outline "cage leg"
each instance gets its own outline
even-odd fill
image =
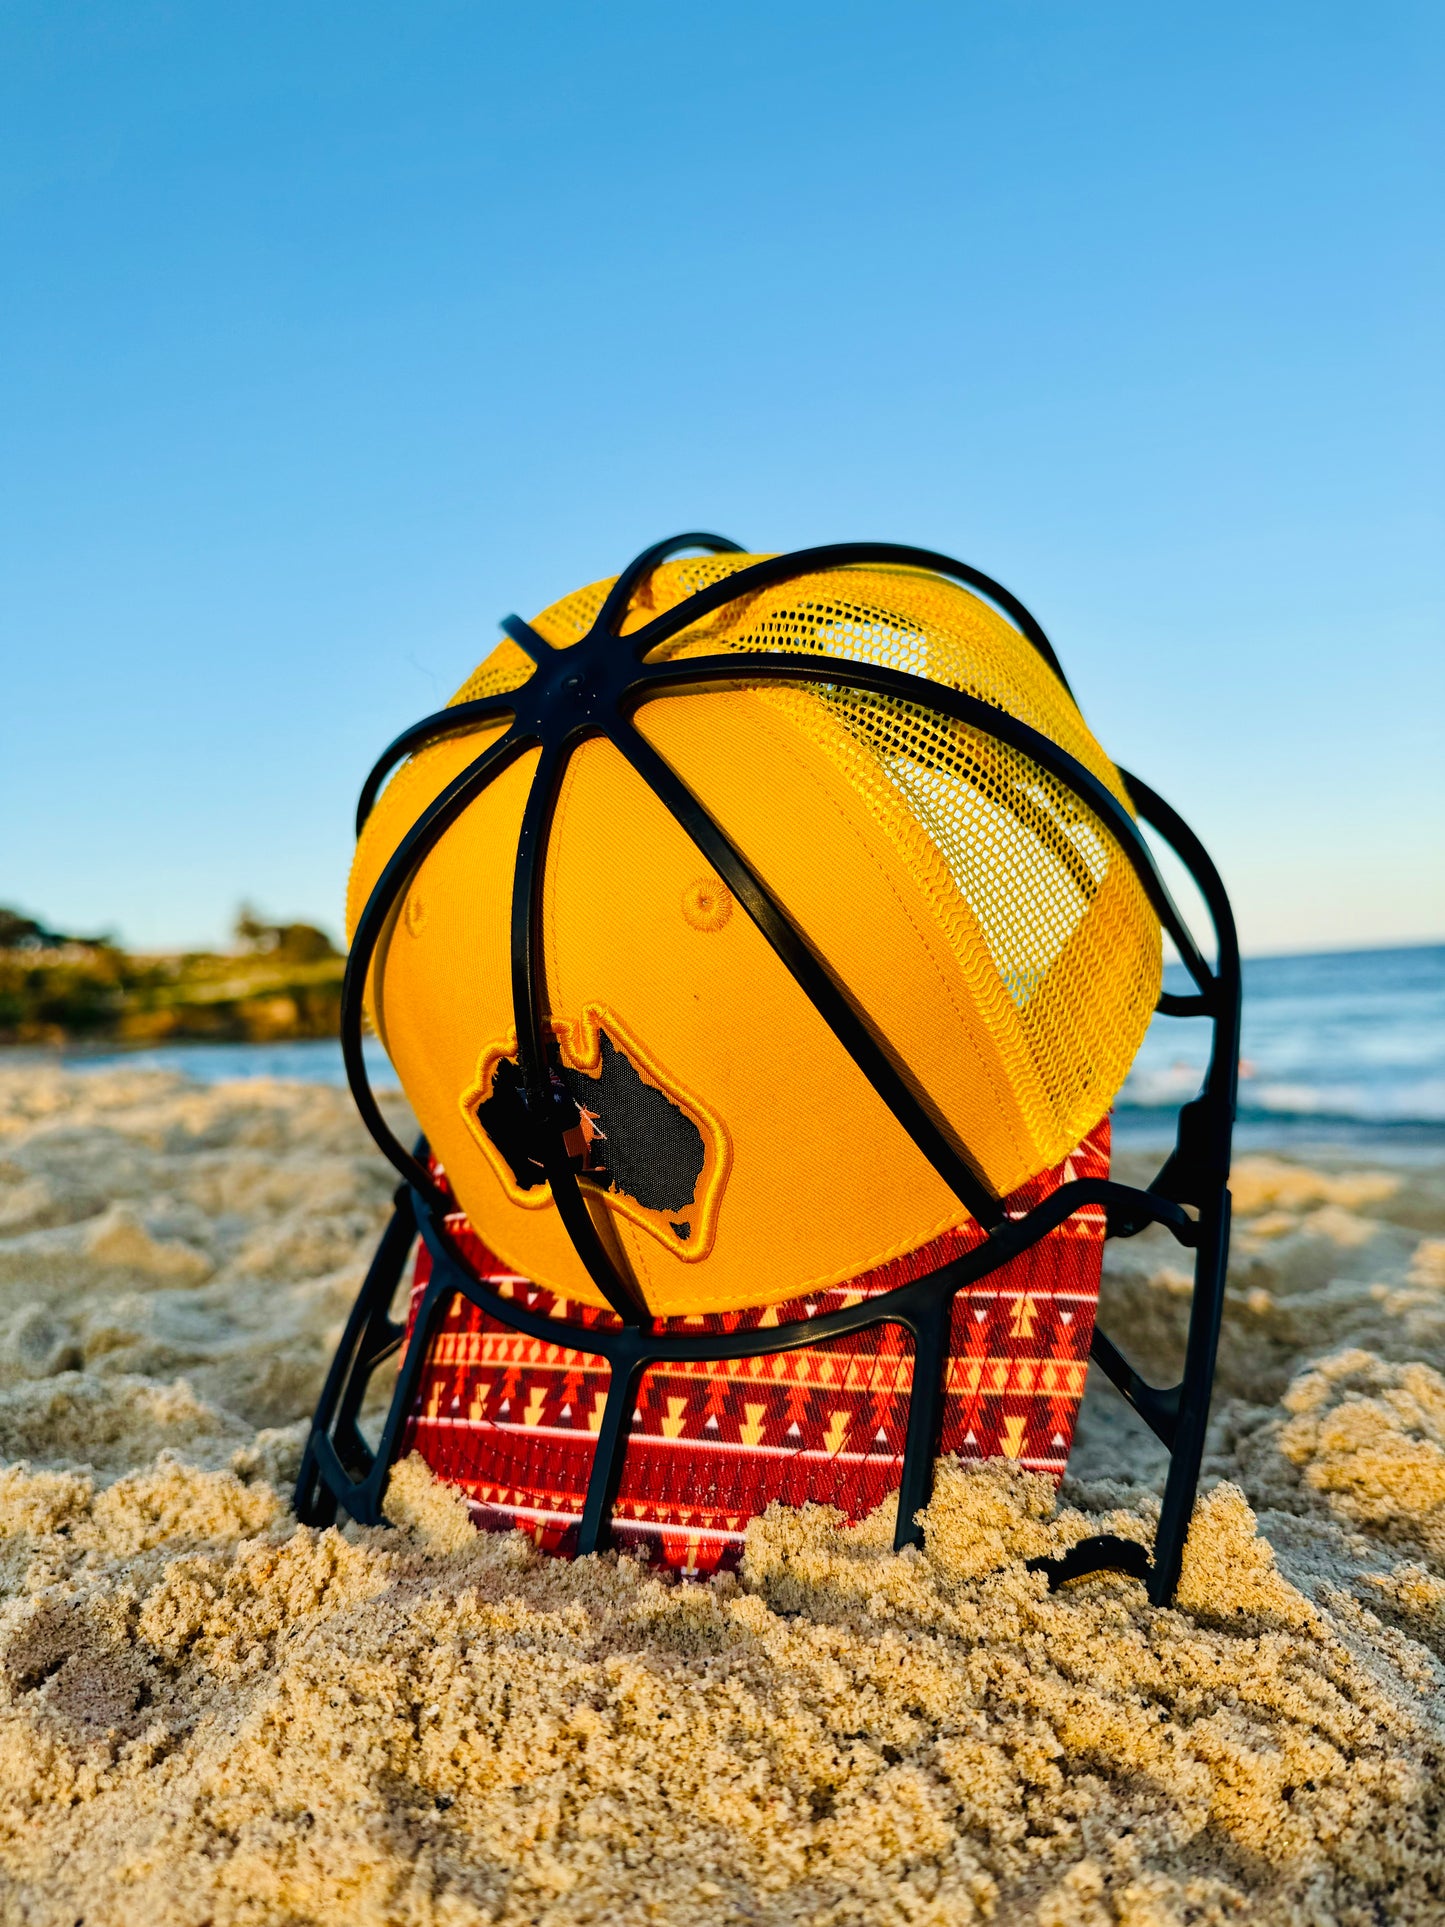
[[[645,1361],[640,1357],[623,1353],[611,1359],[611,1377],[586,1492],[578,1542],[579,1557],[607,1548],[610,1537],[611,1518],[624,1466],[632,1413]]]
[[[1224,1297],[1231,1210],[1230,1193],[1222,1188],[1218,1207],[1205,1218],[1196,1259],[1196,1277],[1178,1416],[1148,1584],[1151,1603],[1161,1606],[1171,1603],[1181,1570],[1183,1553],[1195,1501],[1207,1427]]]
[[[933,1489],[934,1465],[941,1433],[944,1386],[951,1333],[953,1293],[938,1295],[914,1321],[914,1362],[894,1540],[895,1551],[923,1543],[924,1532],[915,1515],[928,1504]]]
[[[338,1506],[348,1495],[336,1487],[336,1467],[340,1467],[349,1483],[372,1472],[372,1456],[360,1434],[357,1418],[374,1370],[401,1344],[405,1329],[390,1318],[390,1306],[417,1232],[412,1191],[403,1186],[397,1191],[393,1215],[380,1241],[351,1312],[318,1401],[293,1498],[295,1514],[305,1524],[324,1527],[335,1523]],[[325,1464],[317,1448],[322,1438],[332,1447]]]

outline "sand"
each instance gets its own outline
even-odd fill
[[[63,1927],[334,1923],[924,1923],[1427,1922],[1445,1910],[1445,1170],[1318,1169],[1252,1156],[1236,1168],[1239,1232],[1208,1473],[1177,1608],[1155,1612],[1130,1581],[1099,1577],[1051,1597],[1023,1561],[1101,1528],[1148,1536],[1162,1456],[1108,1389],[1091,1389],[1063,1494],[1011,1468],[941,1467],[925,1552],[893,1556],[886,1513],[845,1535],[825,1512],[773,1513],[752,1528],[742,1573],[704,1586],[662,1584],[629,1560],[545,1561],[520,1536],[483,1537],[415,1460],[397,1469],[388,1503],[395,1529],[298,1529],[286,1500],[308,1411],[391,1190],[341,1092],[273,1083],[200,1088],[162,1073],[75,1073],[0,1067],[0,1921]],[[1144,1239],[1110,1249],[1105,1322],[1157,1368],[1178,1338],[1186,1302],[1170,1248]]]

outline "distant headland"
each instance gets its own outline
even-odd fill
[[[345,960],[325,931],[305,923],[269,923],[243,904],[234,927],[235,948],[230,952],[131,953],[107,936],[77,936],[53,930],[21,912],[0,906],[0,1045],[114,1041],[141,1045],[174,1041],[269,1042],[336,1036]]]

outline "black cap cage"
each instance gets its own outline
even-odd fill
[[[340,1506],[361,1523],[382,1523],[382,1500],[433,1337],[456,1293],[504,1325],[548,1342],[575,1345],[606,1358],[611,1374],[577,1541],[581,1554],[606,1546],[639,1381],[649,1366],[789,1352],[887,1322],[909,1330],[915,1348],[894,1546],[922,1542],[916,1516],[931,1494],[955,1293],[1021,1254],[1082,1206],[1103,1206],[1108,1237],[1129,1237],[1157,1222],[1196,1257],[1183,1378],[1166,1389],[1147,1383],[1096,1325],[1090,1354],[1169,1451],[1170,1462],[1152,1559],[1137,1542],[1103,1534],[1080,1542],[1061,1560],[1034,1560],[1054,1585],[1103,1569],[1140,1577],[1156,1605],[1173,1598],[1197,1488],[1224,1296],[1230,1215],[1228,1180],[1239,1054],[1240,966],[1233,918],[1219,875],[1192,831],[1146,783],[1120,772],[1139,817],[1172,846],[1201,891],[1215,931],[1217,965],[1212,971],[1173,901],[1134,818],[1090,771],[1046,737],[1000,708],[910,672],[779,649],[649,661],[655,648],[732,600],[802,575],[864,563],[920,568],[968,586],[1000,607],[1064,681],[1050,642],[1023,604],[981,572],[930,551],[877,542],[828,545],[764,559],[700,590],[624,639],[619,632],[635,590],[663,560],[688,550],[742,553],[734,542],[694,532],[649,547],[618,577],[587,636],[559,650],[515,616],[500,625],[536,665],[519,689],[437,711],[398,736],[368,775],[357,808],[358,835],[388,774],[406,757],[435,740],[510,716],[510,725],[424,808],[383,869],[356,926],[342,989],[341,1040],[350,1088],[367,1129],[405,1180],[323,1387],[296,1486],[295,1510],[304,1523],[332,1524]],[[766,682],[820,683],[908,701],[1000,738],[1069,786],[1118,841],[1195,985],[1193,994],[1161,993],[1160,1012],[1212,1021],[1212,1050],[1201,1093],[1180,1109],[1175,1148],[1146,1191],[1099,1178],[1065,1182],[1023,1217],[1010,1217],[965,1151],[961,1154],[745,855],[632,722],[641,704],[669,693]],[[549,1100],[541,914],[549,827],[567,762],[582,740],[608,738],[675,817],[737,899],[903,1129],[987,1234],[980,1245],[922,1278],[841,1311],[760,1331],[675,1335],[662,1332],[600,1237]],[[455,1205],[427,1168],[425,1141],[409,1152],[387,1127],[369,1084],[362,1051],[362,996],[373,955],[398,898],[441,835],[501,772],[527,751],[541,751],[524,808],[515,868],[510,936],[513,1005],[523,1079],[551,1192],[579,1257],[621,1324],[597,1328],[537,1315],[480,1282],[453,1244],[444,1221]],[[393,1295],[418,1234],[433,1266],[375,1452],[361,1435],[358,1418],[372,1373],[401,1346],[406,1330],[390,1316]]]

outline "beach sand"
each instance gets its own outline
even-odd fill
[[[287,1509],[307,1413],[386,1210],[392,1182],[338,1090],[257,1082],[204,1088],[158,1072],[71,1073],[32,1065],[0,1070],[0,1921],[59,1927],[591,1922],[944,1923],[1431,1922],[1445,1906],[1445,1169],[1319,1169],[1252,1155],[1236,1165],[1237,1237],[1211,1451],[1177,1609],[1152,1611],[1133,1582],[1101,1577],[1052,1596],[1022,1562],[1095,1530],[1149,1535],[1163,1456],[1110,1390],[1091,1387],[1063,1494],[1009,1467],[941,1468],[925,1552],[893,1556],[889,1516],[842,1535],[825,1513],[773,1513],[752,1528],[742,1573],[704,1586],[664,1585],[627,1560],[545,1561],[520,1536],[484,1537],[415,1460],[398,1469],[387,1504],[395,1529],[300,1530]],[[1165,1370],[1188,1306],[1176,1253],[1150,1236],[1109,1250],[1103,1321],[1144,1365]]]

